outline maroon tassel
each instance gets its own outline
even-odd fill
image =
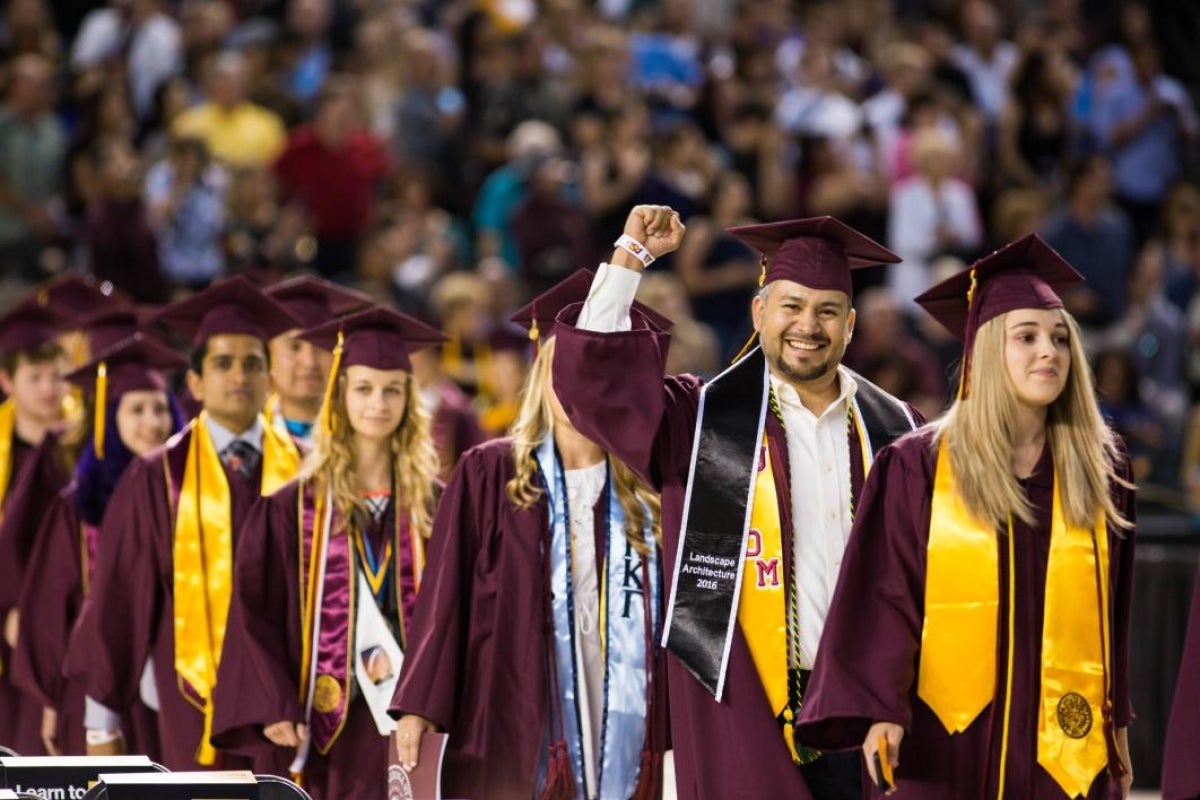
[[[663,780],[662,753],[644,749],[641,756],[641,765],[638,778],[638,782],[631,800],[656,800],[661,797]]]
[[[561,740],[548,747],[548,756],[546,780],[538,800],[575,800],[576,794],[576,784],[571,770],[568,750],[565,740]]]

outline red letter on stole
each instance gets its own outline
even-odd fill
[[[761,559],[756,561],[757,573],[757,587],[762,588],[779,586],[779,558],[771,558],[769,561]]]

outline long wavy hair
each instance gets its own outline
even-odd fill
[[[545,492],[534,453],[553,430],[554,420],[550,391],[554,341],[552,337],[543,343],[524,386],[517,416],[510,430],[515,474],[505,487],[509,500],[520,509],[527,509],[537,503]],[[637,477],[629,467],[615,457],[607,455],[613,490],[624,514],[626,539],[637,552],[644,555],[649,551],[643,535],[647,525],[652,526],[655,540],[661,544],[660,497]]]
[[[76,507],[82,519],[90,525],[99,525],[102,519],[117,482],[135,456],[120,437],[116,419],[122,394],[108,400],[105,418],[105,456],[102,460],[96,453],[90,425],[79,426],[87,433],[82,440],[82,449],[74,470],[75,489],[74,494]],[[171,419],[169,436],[179,431],[183,425],[183,415],[172,393],[164,390]],[[89,422],[92,418],[92,414],[88,413],[83,416]]]
[[[969,398],[956,400],[946,414],[934,424],[934,447],[946,436],[957,492],[971,513],[980,520],[1001,523],[1011,515],[1032,525],[1035,513],[1012,469],[1018,400],[1005,363],[1006,313],[987,322],[979,328],[972,353]],[[1120,455],[1116,436],[1104,421],[1095,398],[1093,377],[1084,351],[1078,325],[1069,312],[1061,312],[1069,330],[1070,363],[1064,390],[1048,408],[1046,437],[1050,445],[1066,522],[1072,526],[1090,528],[1099,509],[1118,528],[1127,529],[1131,526],[1115,506],[1111,492],[1113,484],[1129,486],[1116,472]]]
[[[402,496],[393,498],[396,508],[406,510],[411,523],[424,539],[430,537],[437,493],[438,459],[432,436],[430,416],[421,406],[418,387],[411,373],[405,373],[405,406],[400,422],[390,438],[393,476]],[[346,376],[343,370],[338,376],[332,400],[333,433],[326,432],[320,425],[316,426],[313,449],[306,458],[300,472],[302,479],[312,481],[317,492],[324,493],[332,486],[333,504],[344,519],[349,519],[356,510],[366,512],[367,508],[357,480],[355,440],[345,405]]]

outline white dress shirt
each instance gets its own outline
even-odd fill
[[[250,445],[261,455],[263,451],[263,425],[261,416],[257,417],[252,425],[240,434],[236,434],[215,421],[211,416],[206,416],[206,426],[215,450],[220,455],[236,440],[241,440]]]
[[[772,375],[770,381],[778,399],[786,435],[792,499],[793,567],[797,584],[799,627],[799,663],[789,666],[812,670],[852,522],[850,507],[851,473],[847,426],[848,406],[858,386],[848,371],[838,366],[839,396],[820,415],[815,414],[803,405],[797,392],[791,385]]]

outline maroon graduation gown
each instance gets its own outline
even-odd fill
[[[681,537],[680,533],[701,382],[689,375],[663,378],[667,337],[652,331],[641,314],[631,312],[633,331],[601,334],[572,327],[574,314],[568,309],[555,327],[556,345],[553,373],[555,390],[575,428],[614,454],[661,491],[665,574],[672,577]],[[723,699],[719,702],[672,654],[667,657],[677,789],[682,800],[758,800],[769,797],[807,799],[811,795],[789,754],[739,625],[734,630]],[[848,441],[851,459],[851,491],[856,498],[863,485],[863,464],[855,430]],[[791,553],[791,508],[781,508],[784,553]],[[767,426],[773,441],[782,440],[782,431]],[[777,457],[786,458],[786,444],[773,447]]]
[[[8,487],[3,508],[3,520],[0,524],[0,625],[6,619],[9,612],[18,606],[25,565],[28,560],[41,518],[50,500],[65,482],[57,453],[57,434],[49,433],[37,447],[13,437]],[[0,635],[0,743],[25,756],[45,755],[45,750],[40,737],[42,706],[12,683],[14,652]]]
[[[906,732],[899,751],[896,800],[964,800],[995,797],[1000,765],[1002,713],[994,702],[961,734],[951,735],[916,693],[923,612],[926,549],[936,458],[928,428],[897,442],[880,453],[864,490],[797,729],[797,739],[808,746],[836,749],[859,748],[874,721],[902,724]],[[1009,754],[1006,770],[1006,797],[1057,800],[1067,797],[1057,783],[1037,764],[1036,747],[1045,581],[1049,554],[1053,475],[1049,445],[1024,487],[1038,517],[1033,528],[1014,519],[1016,587],[1013,688]],[[1114,721],[1117,727],[1127,726],[1132,718],[1128,686],[1128,636],[1134,545],[1132,532],[1122,536],[1110,530]],[[996,687],[1002,694],[1008,657],[1007,592],[1001,591]],[[1106,770],[1094,781],[1087,798],[1119,798],[1119,786]],[[1120,513],[1133,520],[1134,492],[1114,486],[1114,498]],[[1001,586],[1007,586],[1007,541],[997,536]]]
[[[84,599],[85,542],[72,484],[55,497],[46,513],[26,569],[20,604],[21,616],[20,633],[13,663],[14,682],[29,695],[38,707],[49,707],[57,712],[56,744],[63,755],[84,755],[86,751],[84,720],[85,689],[81,681],[66,679],[62,673],[70,636]],[[160,756],[154,712],[138,700],[131,706],[122,726],[130,753],[145,754],[157,760]]]
[[[1191,608],[1186,639],[1166,735],[1162,780],[1163,800],[1193,800],[1200,797],[1200,693],[1200,572],[1198,575]]]
[[[203,729],[203,715],[190,693],[186,696],[174,668],[174,610],[172,601],[174,516],[169,504],[163,453],[176,486],[182,481],[191,435],[190,428],[171,440],[166,447],[132,463],[118,482],[102,522],[99,555],[92,586],[68,648],[66,671],[69,677],[84,681],[87,695],[119,713],[129,708],[139,697],[139,681],[146,656],[152,654],[159,699],[158,729],[164,766],[173,771],[200,769],[195,760]],[[259,493],[261,465],[249,479],[225,470],[230,489],[235,551],[243,529],[241,523]],[[275,772],[280,768],[274,758],[256,757],[250,765],[246,759],[221,754],[215,767],[228,769],[252,767],[256,772]]]
[[[443,479],[447,478],[462,454],[471,448],[485,441],[487,437],[479,423],[478,416],[465,392],[449,379],[444,379],[437,388],[439,399],[433,422],[433,435],[440,462],[440,473]]]
[[[263,727],[281,721],[302,721],[305,717],[298,690],[302,664],[302,631],[298,514],[300,483],[296,480],[255,504],[244,524],[236,562],[236,582],[214,700],[215,710],[212,740],[215,746],[235,752],[250,754],[267,746],[286,765],[292,760],[295,749],[274,747],[263,735]],[[315,800],[380,800],[385,796],[389,738],[380,734],[364,699],[355,691],[344,727],[326,755],[310,750],[301,783]],[[393,540],[393,551],[399,559],[402,543]],[[394,570],[389,585],[395,590]]]
[[[450,734],[443,772],[443,797],[479,800],[529,800],[534,794],[547,723],[549,689],[545,671],[547,621],[544,616],[544,570],[540,548],[548,533],[548,512],[544,496],[529,509],[519,510],[507,499],[506,486],[515,473],[510,439],[497,439],[468,451],[458,464],[442,496],[429,545],[424,581],[409,634],[409,648],[391,708],[393,715],[419,714]],[[658,727],[651,733],[653,751],[663,752],[668,742],[662,652],[656,648],[654,714]]]

